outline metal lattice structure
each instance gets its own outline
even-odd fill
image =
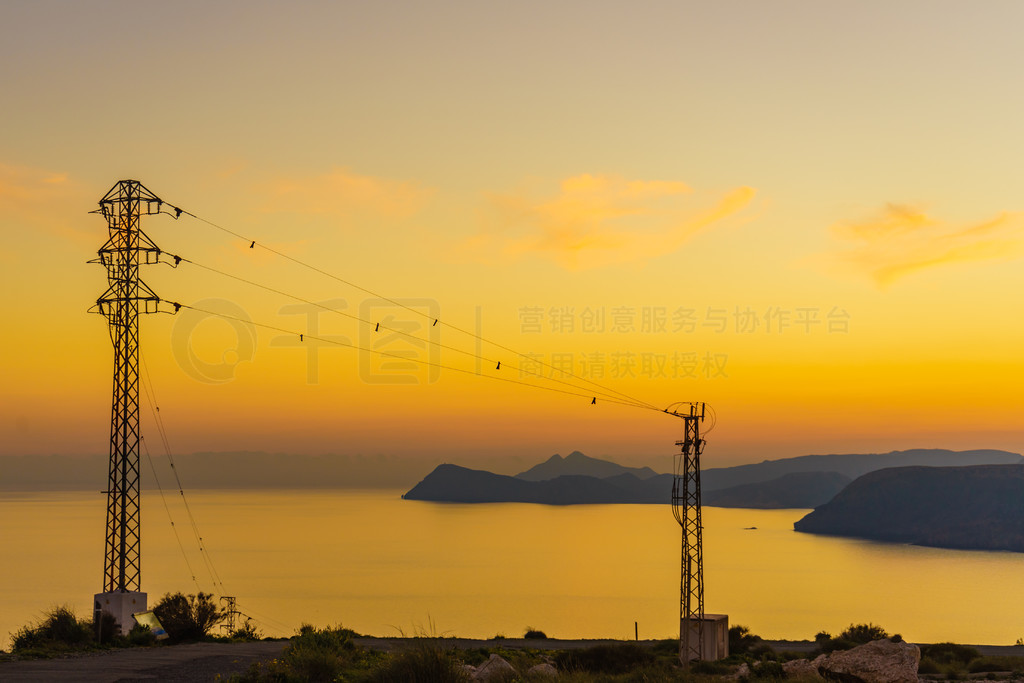
[[[680,604],[680,660],[685,667],[690,661],[703,659],[705,634],[701,504],[700,457],[705,442],[700,435],[700,428],[705,416],[705,403],[679,403],[665,410],[684,421],[684,438],[675,444],[682,448],[674,457],[674,475],[672,493],[672,512],[682,529],[682,542]]]
[[[225,634],[229,636],[235,632],[236,628],[236,618],[241,615],[237,608],[237,601],[235,596],[221,596],[220,601],[225,603],[225,621],[221,627]]]
[[[90,310],[107,317],[114,353],[113,392],[111,415],[109,471],[107,489],[106,540],[104,574],[104,592],[139,591],[141,587],[139,463],[140,428],[139,419],[139,314],[160,312],[161,299],[139,279],[139,266],[168,261],[159,249],[140,229],[140,216],[161,213],[162,201],[136,180],[124,180],[117,183],[99,202],[99,211],[108,222],[109,238],[98,251],[98,258],[89,262],[102,264],[107,270],[108,288]]]

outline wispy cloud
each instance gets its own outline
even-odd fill
[[[9,212],[23,212],[32,211],[42,203],[60,196],[68,185],[68,177],[66,173],[55,173],[43,170],[0,163],[0,211]]]
[[[953,225],[929,216],[920,208],[905,205],[889,204],[873,216],[857,221],[837,223],[830,228],[835,237],[849,246],[837,258],[859,271],[869,275],[881,286],[886,286],[906,276],[925,269],[958,263],[1011,258],[1020,254],[1024,236],[1024,214],[1005,212],[981,222],[965,225]]]
[[[300,214],[350,216],[354,213],[366,213],[395,218],[404,218],[419,212],[433,194],[433,190],[411,181],[402,181],[356,174],[345,168],[335,168],[326,174],[293,178],[278,178],[262,188],[265,199],[261,208],[267,212],[283,212]]]
[[[644,260],[676,251],[695,233],[744,209],[753,200],[755,189],[741,187],[717,196],[695,191],[682,181],[629,180],[620,176],[585,174],[561,180],[554,195],[540,196],[529,191],[490,196],[487,214],[491,225],[462,246],[478,256],[517,258],[532,254],[548,258],[568,269],[576,270]]]
[[[94,207],[97,198],[87,197],[87,193],[80,183],[71,180],[67,174],[36,168],[0,163],[0,221],[16,226],[30,227],[79,241],[91,235],[88,228],[91,222],[81,214],[84,209]]]

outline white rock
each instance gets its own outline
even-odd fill
[[[749,665],[746,663],[742,663],[734,674],[727,676],[727,680],[735,680],[737,681],[750,679],[751,671]]]
[[[494,680],[499,681],[511,678],[517,674],[511,664],[497,654],[491,654],[488,660],[480,665],[473,676],[473,680],[478,681],[489,681]]]
[[[889,640],[879,640],[845,651],[834,652],[823,659],[819,665],[819,673],[827,678],[832,673],[832,677],[853,683],[918,683],[918,668],[920,661],[920,650],[917,646],[903,642],[895,643]]]

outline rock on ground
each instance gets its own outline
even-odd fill
[[[749,679],[751,672],[749,665],[746,663],[742,663],[734,674],[733,674],[725,678],[728,680],[733,680],[740,681]]]
[[[500,681],[508,679],[516,675],[515,670],[508,661],[496,654],[491,654],[488,660],[477,667],[473,679],[476,681]]]
[[[542,677],[540,676],[555,678],[559,675],[555,667],[549,663],[544,663],[538,664],[530,668],[527,672],[528,675],[535,677]]]
[[[895,643],[889,640],[879,640],[845,651],[835,652],[823,658],[818,664],[818,671],[823,677],[850,683],[918,683],[918,668],[920,661],[920,650],[917,646],[903,642]]]

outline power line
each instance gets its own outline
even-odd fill
[[[152,472],[162,502],[179,548],[191,578],[196,587],[197,591],[201,592],[202,590],[182,542],[161,485],[157,471],[144,436],[141,436],[140,439]]]
[[[455,352],[478,360],[485,361],[499,369],[504,361],[484,356],[440,342],[434,339],[421,337],[387,325],[381,322],[376,322],[281,290],[198,262],[184,257],[174,256],[177,260],[237,281],[337,314],[374,328],[375,331],[383,330],[406,337],[413,340],[433,345],[439,348]],[[542,380],[557,383],[577,389],[584,389],[577,384],[553,377],[546,377],[540,373],[521,366],[505,364],[507,369],[534,376]],[[599,395],[604,400],[608,400],[625,404],[614,396],[622,394],[613,390],[601,388],[598,392],[591,391],[588,395]],[[649,404],[637,401],[631,403],[638,407],[655,408]],[[571,374],[560,369],[556,370],[565,374]],[[591,383],[598,387],[597,383]]]
[[[613,394],[625,399],[636,405],[663,412],[654,405],[614,389],[607,388],[591,380],[581,377],[569,371],[565,371],[541,360],[534,359],[529,356],[509,347],[484,337],[476,333],[439,319],[353,282],[330,272],[294,257],[193,213],[176,207],[172,207],[177,213],[186,215],[248,243],[250,248],[259,247],[282,258],[353,288],[432,321],[434,325],[442,325],[460,333],[491,345],[519,357],[538,364],[602,390],[605,394]]]
[[[215,590],[219,588],[222,594],[226,591],[199,530],[197,523],[188,503],[173,457],[169,442],[156,399],[147,365],[143,358],[141,362],[147,382],[143,383],[148,398],[152,392],[151,402],[154,418],[171,470],[174,475],[178,490],[199,549],[200,554]]]
[[[415,362],[419,364],[462,373],[553,392],[590,399],[596,403],[596,397],[593,392],[583,393],[535,384],[497,375],[480,374],[475,371],[422,359],[414,358],[375,349],[369,349],[353,343],[303,333],[273,325],[209,310],[186,304],[175,303],[175,306],[191,309],[204,314],[238,322],[255,327],[263,328],[299,337],[301,340],[308,339],[350,348],[384,357]],[[605,397],[603,401],[641,409],[664,412],[660,409],[642,404]]]
[[[273,628],[284,632],[295,631],[294,627],[286,624],[285,623],[255,612],[250,607],[239,605],[236,601],[236,607],[241,615],[260,623],[267,627]]]

